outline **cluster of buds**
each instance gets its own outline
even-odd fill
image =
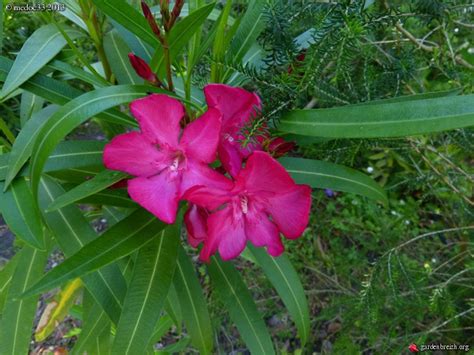
[[[175,4],[171,12],[169,10],[169,0],[160,0],[160,11],[161,13],[163,26],[165,34],[169,32],[178,18],[184,4],[184,0],[176,0]],[[146,61],[132,53],[129,53],[129,59],[132,66],[139,76],[154,85],[165,88],[163,84],[152,70]],[[167,40],[155,18],[146,2],[142,0],[141,3],[142,12],[152,31],[158,39],[164,48],[168,48]]]

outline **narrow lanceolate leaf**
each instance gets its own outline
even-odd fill
[[[229,55],[233,61],[237,62],[241,61],[247,52],[252,46],[261,32],[264,28],[265,24],[263,20],[264,18],[264,7],[267,1],[261,0],[251,0],[244,14],[233,40],[231,44],[231,50]]]
[[[183,314],[183,319],[187,330],[191,337],[192,345],[198,349],[201,354],[208,354],[212,353],[213,345],[213,334],[211,322],[205,298],[200,284],[195,272],[195,269],[183,248],[179,246],[177,267],[175,273],[174,284],[177,292],[180,296],[179,301]]]
[[[290,111],[282,117],[279,127],[280,131],[302,135],[335,138],[362,138],[397,137],[429,133],[466,127],[474,125],[474,95],[465,95],[463,96],[451,96],[427,99],[365,105],[351,105],[327,109],[299,110]]]
[[[55,56],[57,55],[67,42],[54,24],[50,24],[42,27],[35,31],[26,41],[20,51],[7,77],[0,93],[0,97],[4,98],[10,93],[19,87],[23,83],[35,74]],[[76,30],[64,27],[64,31],[72,38],[77,38],[83,34]]]
[[[102,158],[103,152],[104,142],[98,141],[65,141],[58,144],[57,148],[54,151],[49,157],[44,168],[44,172],[50,172],[68,169],[76,169],[93,166],[103,168]],[[10,153],[0,155],[0,181],[4,180],[9,168]],[[27,169],[21,169],[19,175],[23,176],[28,173]],[[96,175],[95,171],[89,175]]]
[[[66,284],[57,297],[57,299],[48,304],[42,314],[39,322],[36,328],[35,335],[35,341],[40,342],[47,338],[54,330],[57,326],[66,316],[71,308],[74,304],[76,298],[81,290],[83,285],[81,279],[77,279]]]
[[[217,257],[213,257],[209,269],[210,274],[213,285],[217,292],[219,299],[224,303],[224,309],[228,310],[231,318],[237,327],[244,341],[251,353],[260,354],[275,354],[272,342],[267,328],[257,308],[247,287],[243,281],[240,275],[232,264],[228,262],[223,262]]]
[[[63,105],[75,98],[83,94],[85,92],[72,87],[66,83],[38,73],[29,79],[21,85],[21,88],[38,96],[54,104]],[[136,121],[120,111],[111,109],[105,112],[99,113],[96,117],[109,122],[127,125],[137,126]],[[12,67],[13,63],[10,59],[0,56],[0,82],[5,80],[8,73]]]
[[[38,111],[43,107],[44,100],[40,97],[26,91],[21,94],[20,117],[21,127],[24,127],[26,123],[31,117],[34,113]]]
[[[74,77],[83,81],[91,84],[97,87],[102,87],[109,86],[112,84],[106,80],[102,77],[92,74],[78,67],[72,65],[68,63],[57,60],[54,60],[48,64],[47,68],[50,69],[59,71],[63,73],[68,74]]]
[[[168,38],[169,44],[171,61],[173,61],[187,44],[195,33],[208,17],[215,5],[215,3],[211,3],[196,10],[176,24],[171,31]],[[164,74],[164,62],[163,49],[160,45],[154,53],[151,64],[152,69],[156,70],[160,74]]]
[[[58,109],[58,106],[50,105],[32,115],[30,119],[24,124],[22,129],[19,133],[12,147],[9,158],[7,174],[5,178],[5,189],[7,188],[13,179],[18,173],[31,154],[34,142],[37,136],[37,133],[42,124]],[[32,95],[30,96],[37,97],[36,95]]]
[[[285,254],[277,258],[272,257],[263,249],[254,247],[249,245],[248,247],[272,284],[277,291],[290,314],[297,327],[299,336],[304,347],[308,339],[310,330],[309,311],[307,300],[300,280],[293,266]]]
[[[141,248],[138,252],[132,277],[125,300],[124,306],[116,332],[115,339],[112,349],[113,354],[128,354],[145,353],[148,344],[152,336],[168,293],[176,266],[177,250],[179,242],[180,231],[179,222],[162,230],[160,236]]]
[[[107,0],[93,0],[93,3],[106,15],[110,17],[139,38],[143,39],[147,43],[154,48],[157,48],[160,44],[157,38],[153,33],[143,15],[125,1]]]
[[[69,258],[88,243],[98,237],[79,209],[75,206],[67,206],[55,211],[47,213],[43,213],[44,218],[63,252]],[[114,264],[112,264],[93,273],[82,278],[86,287],[97,303],[99,303],[108,316],[113,322],[117,323],[118,321],[126,291],[126,283],[118,266]],[[43,210],[57,197],[65,193],[64,189],[53,179],[45,175],[41,181],[39,199],[40,206]]]
[[[0,182],[0,209],[7,224],[14,234],[29,245],[35,248],[44,250],[44,231],[40,212],[35,202],[29,185],[24,178],[20,178],[13,183],[8,191],[3,192],[3,183]]]
[[[387,197],[385,191],[372,179],[368,176],[356,170],[340,165],[328,162],[308,159],[284,157],[278,160],[287,170],[296,182],[302,184],[307,184],[314,188],[326,188],[338,191],[353,193],[365,196],[372,199],[388,203]]]
[[[104,48],[107,58],[109,61],[112,71],[116,78],[119,84],[143,84],[143,79],[138,76],[131,65],[128,56],[130,50],[127,45],[122,39],[116,31],[110,31],[104,38]]]
[[[108,189],[84,198],[78,201],[78,203],[87,204],[92,204],[114,206],[119,207],[134,208],[139,207],[137,203],[130,199],[126,190],[122,189],[118,189],[114,190]]]
[[[411,95],[400,96],[387,99],[376,100],[364,102],[357,105],[369,105],[389,103],[393,103],[407,101],[412,101],[428,99],[450,96],[454,96],[458,95],[462,92],[462,88],[458,88],[454,89],[442,91],[429,92]]]
[[[58,143],[62,139],[76,127],[94,115],[112,107],[128,102],[143,96],[150,90],[150,87],[144,86],[135,86],[123,85],[103,88],[87,93],[69,102],[63,106],[43,124],[38,134],[38,138],[35,142],[31,162],[30,177],[31,175],[31,184],[34,195],[36,195],[39,181],[44,165],[48,157]]]
[[[96,347],[97,338],[101,332],[105,329],[110,330],[111,321],[107,316],[105,312],[102,311],[101,307],[98,303],[94,303],[94,304],[88,312],[84,314],[81,333],[78,340],[75,344],[73,348],[72,354],[81,355],[85,353],[92,353],[100,354],[93,351]]]
[[[112,23],[114,28],[125,42],[131,50],[134,53],[143,59],[148,62],[150,61],[154,50],[146,43],[138,37],[117,22],[112,20]]]
[[[9,260],[7,264],[0,270],[0,315],[3,314],[5,302],[7,298],[8,291],[11,284],[11,282],[18,260],[20,257],[21,253],[17,253],[13,258]]]
[[[42,276],[47,259],[48,253],[28,246],[25,246],[20,252],[16,268],[13,275],[0,325],[0,354],[28,354],[31,337],[31,332],[36,311],[38,296],[23,298],[19,296],[38,279]]]
[[[144,210],[140,209],[122,221],[115,225],[98,238],[89,243],[72,256],[67,259],[61,264],[48,273],[25,293],[25,295],[33,295],[48,290],[74,278],[84,276],[129,254],[149,243],[160,234],[165,225],[154,216]]]
[[[92,178],[77,186],[58,198],[48,207],[47,211],[52,211],[78,201],[86,197],[94,194],[105,189],[106,188],[125,178],[127,175],[120,172],[108,170],[104,170]]]
[[[168,332],[173,325],[173,321],[170,316],[166,315],[163,315],[158,321],[158,322],[154,330],[154,332],[147,347],[148,349],[147,354],[153,354],[155,353],[155,349],[154,345]]]

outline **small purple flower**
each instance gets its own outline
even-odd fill
[[[324,191],[326,196],[330,198],[334,197],[335,195],[334,191],[330,189],[325,189]]]

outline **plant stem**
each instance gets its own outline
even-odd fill
[[[163,51],[165,63],[166,71],[168,86],[168,90],[174,93],[174,89],[172,77],[172,72],[169,47],[167,36],[163,36],[162,47],[163,45]]]
[[[80,4],[82,12],[82,17],[88,29],[90,35],[93,41],[97,51],[98,58],[102,64],[106,78],[109,82],[111,80],[112,74],[111,68],[105,52],[103,44],[101,27],[97,20],[97,14],[93,4],[88,0],[86,1],[80,1]]]

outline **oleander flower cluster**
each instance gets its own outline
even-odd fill
[[[272,138],[266,130],[249,144],[243,144],[245,137],[245,128],[255,120],[261,108],[261,101],[257,95],[243,89],[220,84],[211,84],[203,88],[208,108],[200,117],[185,125],[186,110],[178,100],[162,94],[154,94],[131,102],[130,109],[139,124],[140,130],[118,135],[104,149],[104,164],[109,169],[123,171],[133,176],[127,183],[128,192],[131,198],[162,221],[171,224],[175,222],[180,200],[188,201],[189,206],[184,218],[188,234],[189,243],[195,248],[202,244],[200,259],[207,262],[218,251],[222,259],[227,260],[237,257],[245,248],[248,241],[258,247],[265,247],[270,255],[278,257],[284,250],[281,235],[291,240],[302,235],[308,223],[311,201],[311,190],[309,186],[296,184],[282,165],[275,159],[292,149],[293,145],[279,137]]]

